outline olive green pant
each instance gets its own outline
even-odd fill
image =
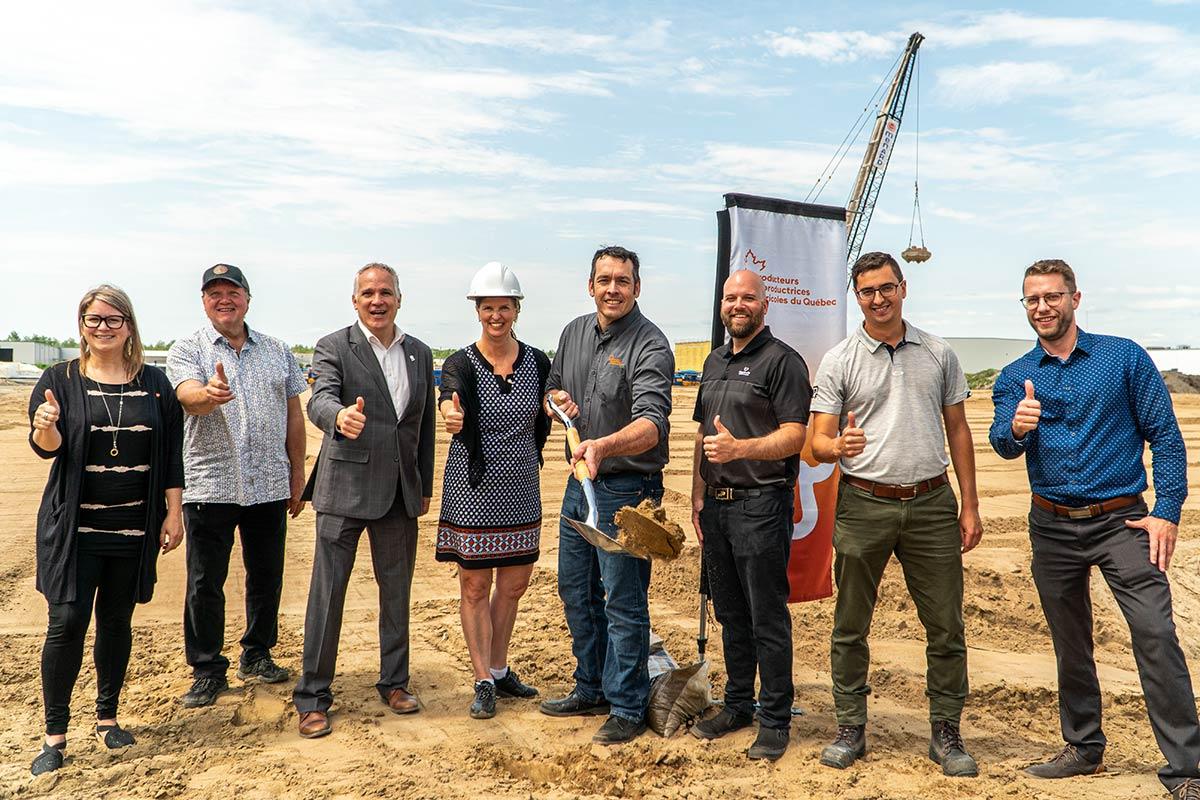
[[[882,499],[843,482],[840,486],[833,539],[837,593],[831,651],[833,693],[838,725],[866,725],[870,653],[867,639],[882,575],[893,552],[901,564],[907,588],[926,632],[927,684],[931,720],[958,723],[968,691],[965,637],[962,612],[963,576],[957,500],[948,484],[909,500]]]

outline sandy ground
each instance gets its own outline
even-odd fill
[[[185,711],[177,700],[191,683],[182,648],[183,550],[162,558],[156,599],[135,612],[134,650],[120,719],[138,738],[137,747],[111,756],[89,736],[96,681],[88,659],[75,693],[67,763],[58,773],[31,779],[27,767],[39,744],[42,721],[39,662],[47,606],[34,589],[33,524],[47,468],[26,446],[26,389],[0,388],[0,701],[6,724],[0,732],[0,797],[116,798],[599,797],[691,798],[790,797],[879,799],[928,798],[1130,798],[1164,797],[1154,773],[1161,761],[1147,722],[1124,624],[1106,588],[1096,588],[1096,643],[1105,695],[1108,774],[1092,778],[1043,783],[1022,776],[1019,769],[1059,748],[1053,652],[1029,573],[1027,484],[1022,462],[1003,463],[985,444],[992,405],[984,392],[967,403],[975,438],[986,531],[982,545],[966,558],[966,612],[972,693],[964,716],[964,735],[982,770],[978,780],[948,780],[926,756],[928,728],[924,690],[923,633],[894,561],[884,579],[872,641],[870,755],[847,772],[822,768],[816,759],[835,729],[827,663],[832,601],[793,606],[797,703],[808,712],[795,722],[792,748],[776,765],[745,760],[752,730],[706,744],[682,733],[668,741],[649,734],[629,745],[609,750],[590,745],[598,719],[555,719],[538,714],[535,701],[504,700],[492,721],[473,721],[465,713],[471,698],[470,666],[459,625],[457,585],[453,569],[432,559],[438,500],[423,521],[412,612],[413,686],[423,705],[420,714],[400,717],[385,712],[373,687],[378,671],[377,598],[365,536],[348,598],[341,646],[333,736],[311,742],[296,736],[290,685],[244,685],[231,675],[232,689],[213,707]],[[511,664],[547,697],[570,689],[573,660],[555,581],[557,512],[568,468],[553,462],[542,473],[544,516],[542,555],[515,628]],[[681,662],[695,657],[698,552],[687,523],[694,388],[677,392],[666,503],[672,517],[689,529],[689,543],[679,561],[656,567],[650,591],[653,626]],[[309,509],[291,526],[277,660],[294,671],[298,666],[313,547],[314,514]],[[1194,672],[1200,671],[1200,503],[1189,503],[1173,568],[1177,624]],[[1200,396],[1176,396],[1176,407],[1190,448],[1193,499],[1199,478]],[[235,646],[243,623],[240,557],[236,547],[228,585],[228,638]],[[718,695],[724,680],[719,629],[714,626],[709,648]],[[551,463],[562,450],[560,426],[545,450]],[[310,428],[309,453],[316,453],[320,437]],[[439,438],[439,471],[447,441]]]

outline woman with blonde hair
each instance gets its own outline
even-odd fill
[[[70,698],[81,669],[85,638],[94,607],[97,625],[93,653],[97,673],[96,736],[109,750],[134,745],[134,737],[117,723],[117,710],[131,649],[134,604],[152,599],[158,552],[169,552],[182,541],[182,411],[164,372],[146,364],[131,301],[121,289],[105,284],[88,291],[79,303],[80,358],[48,367],[33,391],[29,405],[31,446],[39,456],[53,461],[36,521],[37,587],[49,604],[49,623],[41,663],[46,725],[44,745],[30,767],[34,776],[62,767],[70,712]]]
[[[443,366],[439,407],[448,433],[453,435],[446,462],[435,558],[459,564],[460,614],[474,674],[475,699],[467,711],[472,718],[486,719],[496,714],[496,697],[531,698],[539,692],[521,681],[508,664],[508,650],[519,602],[527,587],[539,553],[541,513],[539,474],[541,451],[550,430],[549,418],[540,409],[551,362],[544,353],[517,340],[513,332],[523,295],[517,277],[506,266],[492,261],[475,274],[467,298],[474,301],[482,330],[478,341],[448,357]]]

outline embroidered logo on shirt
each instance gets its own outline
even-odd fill
[[[624,366],[623,362],[618,358],[616,356],[610,355],[607,362],[611,365],[621,367],[619,366]]]
[[[738,373],[739,376],[746,377],[750,376],[750,370],[749,366],[744,366]]]

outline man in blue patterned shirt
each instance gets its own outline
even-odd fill
[[[1146,351],[1130,340],[1081,332],[1073,316],[1081,298],[1072,269],[1062,260],[1042,260],[1026,269],[1021,300],[1039,340],[1034,349],[1002,370],[993,389],[995,415],[989,438],[996,452],[1009,460],[1024,454],[1033,495],[1029,519],[1033,575],[1054,644],[1058,667],[1060,723],[1066,746],[1053,760],[1027,768],[1034,777],[1057,778],[1101,772],[1106,741],[1101,728],[1101,695],[1094,662],[1089,578],[1092,566],[1099,567],[1130,627],[1133,650],[1154,735],[1168,762],[1158,776],[1173,798],[1200,800],[1200,732],[1191,682],[1172,618],[1172,599],[1166,572],[1174,550],[1182,505],[1187,493],[1185,449],[1166,386]],[[1147,441],[1152,451],[1155,504],[1151,512],[1140,495],[1148,487],[1142,452]]]
[[[209,323],[190,336],[175,341],[168,354],[167,374],[185,411],[184,461],[186,484],[183,497],[187,547],[187,585],[184,627],[185,651],[195,682],[182,699],[184,707],[210,706],[227,686],[228,659],[224,656],[225,600],[223,589],[228,572],[235,527],[240,531],[245,578],[246,629],[242,639],[238,678],[274,683],[286,680],[290,673],[274,663],[270,652],[277,642],[277,621],[283,576],[287,513],[296,518],[303,506],[305,431],[299,396],[308,387],[301,370],[286,344],[245,324],[250,298],[248,281],[239,267],[218,263],[203,273],[201,295]]]

